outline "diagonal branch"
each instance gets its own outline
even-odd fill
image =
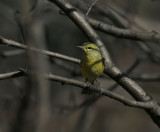
[[[92,8],[98,0],[94,0],[93,2],[89,7],[88,11],[86,12],[86,16],[89,14]]]
[[[94,28],[99,30],[105,33],[115,36],[115,37],[119,37],[129,39],[135,40],[146,41],[156,42],[160,42],[160,34],[157,34],[159,33],[153,31],[148,33],[144,32],[140,32],[133,30],[119,28],[108,24],[102,22],[95,19],[94,19],[87,17],[86,18],[87,20]]]
[[[31,47],[30,50],[41,53],[42,54],[57,58],[64,60],[65,60],[75,63],[80,63],[80,60],[75,58],[64,55],[57,53],[41,49],[39,49]],[[14,47],[26,50],[29,48],[25,45],[17,42],[16,42],[12,40],[9,40],[3,37],[0,37],[0,44],[4,44],[5,45]]]

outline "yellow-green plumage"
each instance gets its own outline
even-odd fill
[[[102,74],[104,70],[104,64],[103,60],[104,61],[99,48],[94,44],[92,43],[86,43],[81,47],[83,50],[83,56],[81,60],[81,70],[82,74],[86,79],[86,81],[90,82],[92,85],[94,82],[94,80]]]

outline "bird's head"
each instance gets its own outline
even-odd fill
[[[100,52],[100,49],[98,48],[99,47],[94,44],[89,42],[85,43],[84,42],[83,46],[76,46],[80,48],[87,54],[94,52],[98,52],[96,51]]]

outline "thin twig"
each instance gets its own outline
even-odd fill
[[[90,12],[92,8],[98,0],[94,0],[93,2],[89,7],[88,12],[87,10],[86,15],[87,17]]]
[[[35,47],[30,47],[30,50],[41,53],[42,54],[57,58],[61,58],[60,59],[69,61],[74,63],[78,63],[79,65],[80,61],[80,60],[75,58],[64,55],[57,53],[41,49],[33,48]],[[28,48],[26,45],[16,42],[12,40],[9,40],[3,37],[0,37],[0,44],[4,44],[5,45],[14,47],[27,50]]]
[[[21,71],[23,70],[19,70],[17,71],[11,72],[0,74],[0,80],[8,79],[18,77],[25,76],[26,74],[26,72]]]

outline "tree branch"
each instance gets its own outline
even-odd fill
[[[27,73],[21,70],[17,70],[19,71],[10,72],[2,74],[0,74],[0,80],[8,79],[18,77],[25,76],[26,74]]]
[[[108,34],[113,35],[113,36],[122,38],[135,40],[146,41],[156,42],[160,42],[160,35],[156,32],[153,31],[148,33],[144,32],[139,32],[134,30],[124,29],[119,28],[108,24],[102,22],[88,17],[86,17],[87,21],[96,29]]]
[[[93,2],[89,7],[88,12],[87,10],[86,15],[87,17],[92,8],[98,0],[94,0]]]
[[[152,101],[144,102],[133,101],[120,95],[107,90],[105,90],[101,88],[97,88],[96,86],[92,85],[91,85],[87,83],[72,79],[70,79],[63,77],[51,74],[47,75],[46,76],[47,79],[59,82],[63,84],[67,84],[80,87],[81,88],[86,89],[99,94],[102,95],[107,96],[120,102],[128,106],[133,107],[145,109],[153,109],[158,106],[157,105],[157,104]]]
[[[51,74],[47,75],[46,73],[44,76],[44,77],[49,80],[54,81],[55,81],[59,82],[63,84],[67,84],[75,86],[92,91],[93,92],[97,93],[101,95],[107,96],[120,102],[128,106],[133,107],[144,109],[152,109],[156,107],[155,105],[157,105],[151,101],[147,102],[140,102],[131,100],[113,92],[100,88],[97,88],[97,86],[91,85],[91,84],[72,79]],[[23,69],[13,72],[1,74],[1,75],[0,79],[3,80],[1,79],[6,79],[13,78],[13,76],[15,77],[19,77],[28,75],[28,71],[24,69]]]
[[[64,55],[57,53],[41,49],[37,49],[37,48],[32,47],[29,49],[36,52],[40,52],[38,53],[53,57],[58,58],[60,59],[69,61],[74,63],[78,63],[79,65],[80,61],[80,60],[75,58]],[[28,48],[26,45],[16,42],[12,40],[9,40],[3,37],[0,37],[0,44],[4,44],[5,45],[14,47],[27,50]]]

